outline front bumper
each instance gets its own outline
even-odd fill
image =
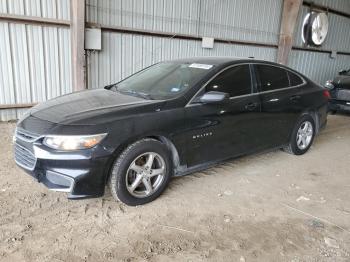
[[[51,190],[68,193],[68,198],[73,199],[103,196],[105,187],[107,175],[109,171],[109,161],[111,158],[111,153],[107,151],[101,146],[90,149],[71,152],[58,152],[38,143],[32,143],[32,150],[29,149],[29,144],[19,140],[15,142],[15,160],[18,166],[19,166],[38,181]],[[18,153],[18,147],[28,150],[26,151],[27,158],[22,152]],[[35,157],[32,159],[27,156],[31,153]]]

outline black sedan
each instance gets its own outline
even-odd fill
[[[332,80],[327,81],[325,85],[326,88],[329,89],[331,98],[329,102],[329,109],[332,113],[336,113],[337,111],[341,111],[350,112],[350,70],[343,70],[339,72],[339,75]]]
[[[15,161],[24,170],[52,190],[67,192],[70,199],[102,196],[107,184],[115,198],[129,205],[139,205],[152,201],[163,192],[172,176],[179,176],[203,169],[224,160],[268,149],[279,148],[296,155],[304,154],[310,147],[315,136],[326,123],[329,92],[292,69],[270,62],[247,59],[217,58],[191,58],[164,62],[153,65],[129,77],[118,83],[107,86],[103,89],[89,90],[66,95],[35,106],[18,122],[14,140]]]

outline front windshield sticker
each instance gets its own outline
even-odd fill
[[[190,65],[189,66],[189,67],[194,68],[196,68],[208,70],[212,68],[213,66],[214,65],[202,64],[194,63]]]
[[[180,88],[178,87],[173,87],[172,89],[171,87],[171,92],[176,92],[180,91]]]

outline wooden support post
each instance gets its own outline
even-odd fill
[[[279,40],[278,49],[277,62],[281,64],[286,65],[288,62],[289,55],[292,48],[292,43],[295,26],[299,11],[303,1],[301,0],[284,0],[283,10],[280,29],[280,36]]]
[[[71,3],[71,44],[72,66],[72,80],[73,90],[76,91],[82,90],[86,88],[85,75],[85,59],[84,44],[85,22],[85,0],[72,0]]]

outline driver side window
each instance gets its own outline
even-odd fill
[[[232,97],[250,94],[252,93],[252,86],[250,72],[249,65],[239,65],[228,69],[221,73],[210,82],[206,87],[206,92],[213,91],[217,91],[227,93]]]

